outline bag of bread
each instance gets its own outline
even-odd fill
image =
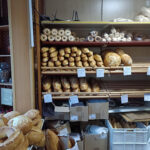
[[[68,80],[70,80],[71,87],[72,89],[76,89],[79,88],[79,83],[77,78],[76,77],[72,77]]]
[[[52,82],[53,86],[53,89],[56,90],[60,90],[61,88],[61,83],[59,79],[58,78],[54,78]]]
[[[68,80],[66,79],[68,78],[61,77],[61,82],[64,89],[70,89],[70,84]]]
[[[100,87],[99,83],[96,79],[92,79],[91,81],[90,79],[91,83],[92,92],[100,92]]]
[[[88,83],[86,79],[85,78],[81,78],[79,79],[80,87],[81,91],[86,91],[88,88]]]
[[[46,78],[43,82],[43,90],[46,91],[50,89],[51,87],[51,80],[48,78]]]

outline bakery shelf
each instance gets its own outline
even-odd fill
[[[76,75],[77,73],[77,69],[81,68],[79,67],[41,67],[41,72],[42,74],[57,75]],[[118,67],[93,67],[95,68],[91,67],[82,67],[85,68],[86,72],[86,74],[96,74],[96,69],[102,68],[100,69],[105,69],[105,74],[123,74],[123,67],[125,66],[120,66]],[[135,74],[143,74],[145,73],[146,75],[149,65],[150,67],[150,63],[136,63],[132,65],[132,73]]]
[[[126,106],[128,107],[118,107],[111,109],[109,109],[109,113],[119,113],[128,112],[132,112],[145,111],[150,111],[150,107],[148,106],[135,107],[131,106],[133,107],[130,106]]]
[[[42,45],[61,46],[83,46],[94,47],[105,46],[105,47],[109,46],[113,47],[113,46],[117,47],[115,46],[123,46],[121,47],[126,46],[150,46],[150,41],[139,41],[123,42],[56,42],[42,41],[42,43],[41,41]]]
[[[71,97],[70,96],[74,95],[78,95],[78,98],[81,99],[87,99],[102,98],[108,98],[109,96],[108,97],[108,92],[106,90],[102,90],[99,92],[60,92],[62,93],[58,92],[53,92],[49,93],[52,95],[53,100],[67,100]],[[46,92],[42,92],[42,95],[49,94]]]
[[[8,30],[9,28],[9,26],[7,25],[0,25],[0,30]]]
[[[8,83],[10,82],[6,83],[0,83],[0,86],[12,86],[12,83]]]

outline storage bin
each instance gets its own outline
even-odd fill
[[[112,127],[112,126],[108,119],[106,122],[106,124],[109,130],[109,138],[110,146],[110,150],[141,150],[146,150],[146,146],[148,142],[148,131],[144,124],[140,123],[137,123],[137,128],[133,129],[134,128],[119,128],[117,129]]]

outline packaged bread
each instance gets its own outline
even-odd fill
[[[66,78],[62,77],[61,78],[61,82],[64,89],[70,89],[70,83],[69,82]]]
[[[96,61],[94,60],[92,61],[88,64],[92,67],[96,67]]]
[[[75,67],[75,63],[73,62],[69,62],[69,66],[71,67]]]
[[[58,55],[58,51],[54,51],[54,52],[50,54],[51,59],[52,58],[57,56]]]
[[[65,59],[62,63],[64,65],[62,66],[66,66],[70,63],[67,62],[69,61]]]
[[[57,57],[53,57],[52,56],[51,61],[55,62],[58,61],[58,57],[56,56]]]
[[[70,57],[68,58],[69,62],[74,62],[75,58],[74,57]]]
[[[94,79],[90,80],[91,82],[92,93],[93,92],[100,92],[100,87],[99,82],[98,82]]]
[[[71,55],[72,57],[76,57],[78,55],[75,53],[71,53]]]
[[[82,63],[84,67],[89,67],[89,63],[86,61]]]
[[[59,55],[62,56],[66,55],[65,54],[65,53],[64,49],[60,49],[59,51]]]
[[[51,131],[53,130],[47,129],[46,132],[46,150],[61,150],[60,140],[59,139],[55,132]]]
[[[91,51],[90,50],[87,54],[88,57],[93,56],[93,52]]]
[[[43,90],[46,91],[51,88],[51,80],[48,78],[44,80],[43,83]]]
[[[28,132],[26,136],[29,142],[29,145],[39,146],[40,147],[44,147],[45,145],[45,136],[41,129],[40,129],[36,127],[32,127],[32,129]]]
[[[78,49],[76,53],[76,56],[81,56],[82,53],[80,49]]]
[[[42,47],[41,49],[41,53],[44,53],[49,51],[49,48],[47,47]]]
[[[96,65],[99,67],[104,67],[104,66],[103,62],[98,62],[97,60]]]
[[[71,49],[68,47],[64,49],[66,54],[70,54],[71,53]]]
[[[47,65],[47,62],[43,63],[40,64],[44,67],[48,66]]]
[[[17,149],[19,150],[18,147],[20,144],[20,142],[21,144],[23,139],[24,141],[24,136],[20,130],[10,127],[6,126],[2,127],[0,129],[0,149],[3,150],[17,150]],[[22,150],[21,148],[20,150]],[[23,145],[22,146],[23,148]]]
[[[58,56],[59,61],[63,61],[64,59],[64,57],[62,56]]]
[[[79,88],[79,83],[77,78],[73,77],[72,77],[68,80],[70,80],[71,87],[72,89],[76,89]]]
[[[76,53],[78,50],[78,48],[76,47],[72,47],[71,49],[72,53]]]
[[[86,57],[82,57],[82,61],[85,62],[89,59],[88,58],[86,55]]]
[[[60,61],[56,61],[55,64],[56,67],[60,67],[61,66],[61,62]]]
[[[93,56],[89,56],[91,57],[88,57],[88,61],[90,62],[94,61],[94,57]]]
[[[54,62],[50,61],[48,61],[48,67],[54,67]]]
[[[70,54],[65,54],[65,57],[68,58],[70,57]]]
[[[82,67],[82,63],[83,62],[79,61],[77,62],[76,63],[77,68],[78,67]]]
[[[48,52],[44,52],[43,54],[42,52],[42,57],[48,57],[49,56]]]
[[[42,62],[48,62],[49,58],[47,57],[46,57],[42,59]]]
[[[89,53],[89,49],[87,48],[82,48],[82,53],[86,54]]]
[[[19,116],[18,116],[9,120],[8,122],[8,126],[11,127],[15,127],[13,128],[19,129],[23,132],[24,136],[26,134],[31,130],[32,126],[32,120],[26,116],[22,115],[21,115]]]
[[[13,118],[20,115],[20,113],[16,111],[11,111],[7,113],[2,116],[8,120],[8,121]]]
[[[100,55],[96,54],[94,56],[95,61],[102,62],[102,57]]]
[[[106,52],[104,56],[104,65],[107,67],[116,67],[120,65],[121,63],[121,58],[117,53],[113,52]]]
[[[116,52],[120,55],[122,63],[126,66],[131,66],[133,62],[132,58],[127,54],[126,55],[122,49],[117,49]]]
[[[75,61],[77,62],[81,60],[81,57],[75,57]]]
[[[86,91],[88,88],[88,84],[86,79],[84,78],[80,78],[79,81],[80,85],[80,89],[83,91]]]
[[[61,83],[59,79],[58,78],[54,78],[52,82],[53,86],[53,88],[57,90],[61,89]]]
[[[50,47],[49,49],[49,53],[52,53],[56,51],[56,48],[54,47]]]

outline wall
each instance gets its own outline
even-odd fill
[[[49,16],[52,16],[57,10],[57,17],[63,19],[71,19],[73,10],[77,10],[81,21],[101,21],[101,1],[103,0],[45,0],[45,14]],[[129,18],[133,18],[135,15],[139,13],[140,8],[146,4],[146,0],[104,0],[104,7],[103,18],[105,21],[109,21],[115,18],[122,17]]]

